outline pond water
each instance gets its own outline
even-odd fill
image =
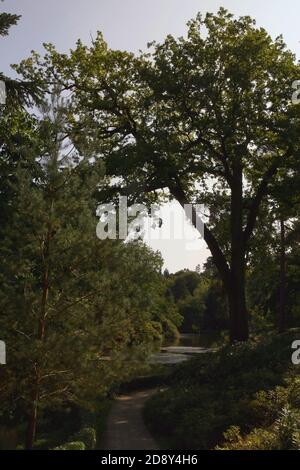
[[[182,334],[179,338],[171,342],[169,340],[163,344],[159,351],[153,354],[150,358],[150,363],[163,364],[177,364],[186,361],[196,354],[202,354],[216,350],[217,344],[220,338],[214,334]]]

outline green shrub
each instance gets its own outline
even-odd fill
[[[300,439],[298,412],[300,408],[300,379],[295,375],[300,368],[293,366],[294,376],[290,374],[291,356],[291,344],[295,336],[295,332],[284,335],[269,337],[262,341],[252,341],[246,344],[227,346],[213,354],[204,354],[176,367],[169,381],[169,388],[151,398],[145,406],[145,422],[160,441],[166,441],[171,448],[211,449],[220,446],[226,449],[271,449],[298,448]]]
[[[85,450],[85,445],[83,442],[77,441],[72,442],[66,443],[60,446],[55,448],[54,450],[60,450],[58,451],[65,450]]]
[[[263,427],[256,428],[242,436],[240,428],[233,426],[228,429],[224,434],[225,442],[220,448],[224,450],[243,450],[247,449],[260,450],[300,450],[300,427],[299,378],[290,376],[286,381],[285,386],[281,386],[269,391],[257,393],[255,398],[251,403],[252,409],[256,410],[257,416],[257,422],[261,422]]]
[[[86,427],[77,432],[74,436],[74,439],[76,439],[76,441],[80,441],[84,443],[85,445],[86,450],[92,450],[95,448],[96,444],[96,431],[95,429],[90,427]]]
[[[236,426],[232,426],[224,433],[225,441],[226,443],[222,446],[215,448],[218,450],[277,450],[279,445],[277,437],[275,433],[270,430],[260,429],[255,429],[246,437],[242,437],[241,433],[240,428]]]
[[[300,426],[300,410],[293,409],[287,404],[282,410],[279,417],[276,421],[274,426],[280,445],[279,450],[297,450],[298,446],[298,441]]]

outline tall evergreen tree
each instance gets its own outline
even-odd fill
[[[7,345],[8,361],[0,387],[2,398],[2,413],[7,408],[11,414],[16,410],[25,415],[27,422],[26,448],[31,449],[35,439],[39,413],[46,407],[66,401],[85,401],[103,393],[116,381],[127,376],[145,354],[155,338],[161,338],[164,294],[161,282],[161,258],[139,244],[126,245],[118,241],[98,240],[96,236],[96,200],[94,195],[103,177],[102,163],[92,164],[74,150],[65,133],[64,124],[66,110],[55,99],[37,128],[38,152],[34,156],[39,163],[39,172],[32,172],[30,168],[16,167],[13,185],[14,196],[11,207],[13,215],[6,224],[0,248],[2,262],[0,272],[0,306],[2,313],[0,323],[1,334]]]

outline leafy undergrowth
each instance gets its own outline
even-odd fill
[[[100,398],[92,403],[89,410],[77,405],[62,407],[55,409],[44,410],[37,436],[34,446],[34,450],[86,450],[101,449],[103,442],[103,437],[106,430],[107,419],[111,405],[111,400],[107,398]],[[17,444],[20,440],[24,441],[24,437],[26,429],[24,425],[9,431],[6,429],[0,430],[0,449],[24,450],[24,444]]]
[[[80,427],[77,432],[69,436],[65,443],[55,447],[54,450],[88,450],[101,449],[103,442],[103,437],[106,430],[107,419],[111,405],[111,400],[107,399],[100,399],[95,402],[90,410],[80,410]]]
[[[291,449],[300,447],[300,380],[297,375],[299,367],[291,364],[291,343],[300,336],[300,332],[295,330],[280,336],[271,336],[263,340],[223,347],[219,352],[199,356],[186,363],[176,367],[169,381],[169,388],[149,399],[145,409],[145,420],[150,429],[160,442],[167,442],[169,448],[180,449],[210,449],[214,448],[231,449]]]

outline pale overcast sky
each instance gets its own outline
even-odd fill
[[[102,31],[110,47],[132,51],[146,48],[146,43],[155,40],[160,41],[169,33],[178,36],[186,34],[186,22],[197,14],[198,10],[204,14],[208,11],[216,12],[221,5],[237,15],[250,15],[257,20],[258,25],[265,27],[274,37],[282,33],[285,41],[293,52],[300,56],[300,33],[299,29],[300,7],[300,0],[105,0],[7,0],[0,4],[0,10],[22,15],[19,25],[13,28],[9,36],[1,40],[0,70],[9,74],[9,65],[29,56],[32,49],[42,53],[42,42],[53,42],[58,50],[64,52],[73,47],[77,39],[81,38],[85,43],[89,43],[98,30]],[[172,272],[185,268],[194,269],[198,263],[202,264],[208,254],[204,241],[198,240],[192,251],[185,241],[157,241],[149,243],[152,247],[161,251],[165,260],[165,266]]]

